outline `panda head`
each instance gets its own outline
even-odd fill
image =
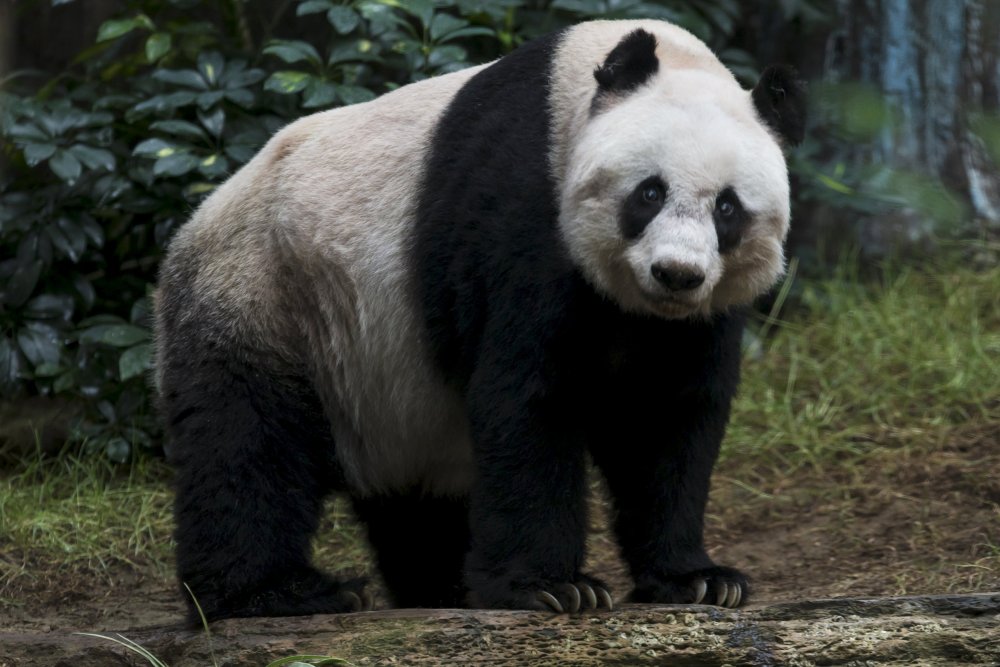
[[[716,60],[679,59],[678,63],[662,62],[656,36],[640,28],[623,37],[594,72],[595,82],[589,115],[568,153],[561,193],[560,231],[577,266],[594,286],[626,310],[669,318],[702,317],[734,305],[745,304],[769,289],[784,272],[783,244],[789,225],[789,185],[782,147],[802,141],[805,92],[790,68],[768,67],[754,91],[744,90]]]

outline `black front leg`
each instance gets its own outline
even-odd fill
[[[715,565],[706,552],[703,540],[704,515],[710,487],[710,478],[728,422],[731,400],[738,382],[738,326],[731,331],[711,331],[722,336],[706,347],[700,361],[697,355],[684,361],[655,360],[644,369],[633,367],[615,387],[591,440],[592,456],[608,481],[617,513],[614,528],[635,583],[631,599],[636,602],[703,603],[735,608],[747,600],[750,591],[748,577],[736,570]],[[687,349],[698,349],[692,342]]]
[[[472,548],[466,563],[466,579],[472,605],[481,607],[543,609],[572,612],[582,608],[611,607],[611,600],[602,583],[581,574],[587,525],[584,444],[566,420],[565,410],[539,356],[544,346],[530,345],[519,351],[516,344],[486,351],[472,376],[467,396],[478,474],[471,496],[470,516]]]
[[[622,551],[636,583],[631,598],[635,602],[702,603],[733,607],[740,605],[749,596],[749,581],[745,575],[731,568],[716,566],[705,551],[703,540],[703,519],[709,491],[711,473],[723,434],[728,407],[710,403],[687,405],[687,411],[670,411],[672,417],[643,430],[625,429],[617,434],[608,431],[592,448],[595,461],[606,476],[617,511],[615,528]]]

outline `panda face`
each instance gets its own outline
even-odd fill
[[[777,139],[759,119],[750,92],[742,90],[731,77],[696,69],[662,70],[627,95],[595,109],[568,158],[561,203],[560,229],[576,263],[595,287],[618,302],[623,309],[670,318],[704,316],[732,305],[745,304],[771,287],[784,271],[783,244],[789,225],[789,191],[785,161]]]

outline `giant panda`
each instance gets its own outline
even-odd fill
[[[791,69],[772,65],[752,91],[744,90],[704,44],[681,28],[659,21],[595,21],[537,39],[492,63],[404,86],[368,103],[317,113],[289,125],[203,203],[170,243],[156,294],[157,383],[176,483],[177,570],[208,618],[350,612],[371,604],[363,579],[336,579],[310,564],[310,545],[327,494],[346,492],[366,532],[388,591],[396,605],[536,609],[564,612],[612,607],[614,591],[584,571],[588,459],[601,471],[613,498],[617,540],[634,582],[632,601],[739,606],[749,598],[748,576],[710,560],[703,543],[703,517],[713,469],[738,383],[743,308],[784,273],[783,244],[789,224],[789,188],[784,151],[803,137],[804,91]]]

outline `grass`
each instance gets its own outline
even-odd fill
[[[119,564],[166,574],[172,551],[170,507],[173,498],[165,482],[170,476],[165,463],[145,457],[125,466],[114,465],[102,459],[66,453],[56,458],[33,457],[22,461],[17,471],[0,479],[0,544],[4,545],[0,559],[0,598],[6,597],[9,586],[17,579],[42,577],[52,569],[84,571],[98,576]],[[47,567],[38,568],[40,558]]]
[[[842,276],[824,282],[806,282],[800,287],[794,320],[780,322],[763,352],[746,360],[740,395],[736,403],[724,455],[749,463],[778,462],[785,471],[826,462],[855,460],[877,447],[901,447],[915,443],[941,443],[958,427],[972,423],[1000,423],[1000,269],[978,272],[957,269],[945,272],[903,271],[872,286]]]
[[[885,560],[890,592],[906,592],[915,588],[970,589],[995,582],[1000,565],[1000,486],[996,445],[1000,427],[1000,268],[983,271],[950,268],[938,270],[900,270],[872,284],[843,274],[826,281],[799,280],[789,287],[787,312],[760,324],[771,332],[752,348],[744,366],[744,380],[717,475],[709,524],[735,542],[784,522],[795,523],[790,545],[823,537],[847,559]],[[50,573],[80,572],[88,586],[108,585],[121,566],[170,581],[172,542],[168,467],[146,457],[126,466],[113,466],[98,459],[65,454],[57,458],[30,457],[0,479],[0,602],[13,602],[22,588],[42,589]],[[343,500],[331,501],[317,543],[317,562],[328,569],[365,572],[371,567],[361,534]],[[893,530],[893,541],[881,540],[882,530]],[[881,518],[873,514],[879,507],[892,511]]]

